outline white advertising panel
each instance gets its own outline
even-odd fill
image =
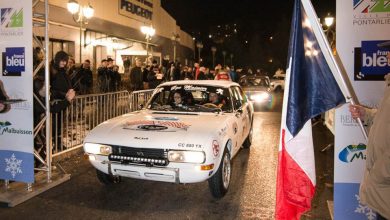
[[[34,179],[33,134],[33,105],[32,84],[33,76],[32,61],[33,57],[32,52],[32,1],[18,0],[2,0],[0,3],[0,55],[1,59],[0,66],[0,88],[1,86],[0,102],[0,179],[32,183]]]
[[[385,87],[384,79],[384,75],[390,72],[390,65],[387,61],[386,55],[390,50],[380,45],[390,40],[390,2],[383,0],[376,1],[368,0],[340,0],[336,2],[336,20],[337,28],[336,47],[349,78],[361,104],[374,107],[378,105],[383,95]],[[352,119],[348,109],[348,104],[336,110],[335,118],[334,120],[335,124],[334,189],[334,215],[335,219],[375,219],[375,213],[366,206],[360,203],[359,190],[359,186],[362,179],[365,165],[366,155],[366,141],[356,121]]]

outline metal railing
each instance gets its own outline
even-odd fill
[[[126,91],[115,92],[99,94],[95,94],[76,96],[69,107],[65,110],[59,113],[51,114],[52,126],[51,128],[52,132],[53,148],[52,152],[54,157],[78,148],[82,146],[83,140],[92,129],[101,123],[112,118],[134,111],[138,110],[142,104],[144,106],[152,94],[153,90],[141,90],[130,93]]]

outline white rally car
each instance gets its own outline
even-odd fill
[[[100,181],[106,184],[119,182],[122,177],[177,183],[194,183],[208,180],[212,195],[217,198],[223,197],[227,191],[230,183],[232,164],[231,160],[238,153],[241,146],[250,147],[252,139],[253,106],[247,99],[239,84],[227,81],[204,80],[202,81],[175,81],[162,84],[155,89],[151,98],[144,109],[126,114],[104,122],[92,130],[84,140],[84,152],[89,155],[90,161],[97,171],[97,176]]]

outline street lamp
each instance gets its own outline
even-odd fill
[[[82,35],[83,25],[87,25],[89,20],[93,17],[94,13],[94,11],[93,7],[89,4],[86,6],[80,6],[77,1],[73,0],[70,0],[67,4],[67,8],[69,12],[73,15],[72,17],[75,22],[79,24],[80,30],[80,54],[79,61],[81,64],[82,60]],[[77,20],[76,17],[76,13],[77,15]]]
[[[225,67],[226,66],[225,63],[225,59],[227,52],[226,51],[222,51],[223,57],[223,66]]]
[[[212,55],[212,60],[213,66],[212,66],[214,69],[215,65],[215,54],[217,50],[218,49],[214,46],[211,47]]]
[[[231,68],[233,65],[233,55],[234,57],[233,53],[230,54],[231,64]]]
[[[334,23],[334,17],[330,15],[330,13],[329,12],[326,18],[325,16],[325,26],[327,27],[324,31],[332,49],[334,49],[335,37],[335,32],[332,27]]]
[[[172,33],[173,35],[171,37],[172,42],[173,46],[173,60],[175,63],[176,59],[176,46],[179,41],[180,43],[180,38],[179,34]]]
[[[200,56],[202,48],[203,48],[203,43],[199,41],[196,43],[196,47],[198,48],[198,61],[200,64],[201,60],[201,56]]]
[[[155,29],[151,26],[141,26],[141,32],[145,35],[146,43],[146,64],[148,63],[147,60],[148,62],[148,58],[149,54],[148,56],[149,41],[151,40],[155,33]]]

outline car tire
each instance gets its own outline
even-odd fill
[[[277,86],[275,89],[276,94],[277,93],[281,93],[282,91],[282,90],[281,86]]]
[[[211,193],[214,198],[222,198],[227,192],[230,184],[232,172],[232,164],[229,152],[228,152],[227,148],[225,148],[221,161],[221,162],[217,171],[208,181],[209,187]]]
[[[250,148],[251,144],[252,144],[253,136],[253,123],[252,123],[250,131],[248,135],[243,144],[243,148]]]
[[[104,184],[107,185],[119,183],[121,182],[121,177],[119,176],[115,176],[107,174],[101,171],[96,169],[96,174],[99,181]]]

